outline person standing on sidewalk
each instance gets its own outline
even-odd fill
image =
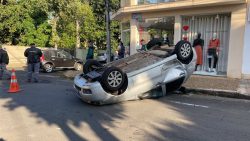
[[[118,58],[121,59],[125,57],[125,48],[123,44],[124,43],[120,41],[118,48]]]
[[[35,44],[33,43],[32,43],[30,48],[26,49],[24,53],[24,56],[27,57],[28,69],[28,80],[26,81],[31,82],[32,78],[32,74],[34,71],[33,79],[34,77],[34,82],[37,83],[38,81],[39,74],[40,64],[40,57],[42,57],[42,53],[40,49],[36,48]]]
[[[93,59],[94,59],[94,45],[93,41],[90,40],[88,46],[88,50],[86,58],[86,60]]]
[[[0,46],[0,80],[4,79],[3,78],[4,73],[5,74],[9,77],[7,77],[8,81],[11,77],[11,73],[7,70],[6,66],[9,64],[9,57],[7,51],[6,51],[3,49],[1,43]]]

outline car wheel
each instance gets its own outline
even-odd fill
[[[123,72],[118,68],[114,67],[110,67],[106,69],[102,75],[101,83],[103,88],[108,92],[115,92],[119,90],[123,85],[125,80],[125,76]]]
[[[192,61],[193,57],[193,52],[192,47],[190,43],[190,42],[182,40],[183,41],[181,41],[176,44],[174,53],[177,55],[177,59],[184,64],[188,64]]]
[[[48,63],[44,65],[44,71],[48,73],[51,73],[53,70],[53,65]]]
[[[75,63],[74,68],[76,71],[81,71],[83,69],[83,65],[80,63]]]
[[[101,67],[103,67],[103,65],[97,61],[95,60],[89,60],[84,64],[83,69],[84,74],[86,74],[92,71]]]

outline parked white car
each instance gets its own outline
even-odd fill
[[[92,60],[87,61],[84,66],[84,73],[76,76],[74,79],[74,87],[76,91],[77,96],[87,103],[98,104],[98,105],[115,103],[123,101],[140,99],[151,90],[156,88],[160,86],[165,86],[167,92],[170,92],[179,89],[184,82],[188,79],[195,69],[196,59],[196,54],[190,43],[186,41],[180,41],[175,47],[174,49],[166,49],[157,47],[152,50],[137,53],[129,57],[109,63],[103,66],[98,61]]]

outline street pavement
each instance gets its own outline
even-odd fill
[[[250,101],[209,96],[188,94],[184,95],[172,94],[161,98],[136,101],[131,101],[105,106],[95,106],[87,104],[78,99],[73,93],[73,84],[72,80],[61,79],[58,75],[50,74],[42,74],[40,83],[29,83],[25,82],[25,74],[21,69],[17,73],[18,81],[22,89],[21,93],[13,94],[7,94],[9,83],[7,80],[0,81],[0,140],[11,141],[111,141],[116,141],[120,140],[125,141],[249,141],[250,137]]]

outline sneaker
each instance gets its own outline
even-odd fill
[[[38,83],[39,81],[38,80],[34,80],[34,83]]]
[[[31,80],[29,79],[26,81],[29,83],[31,83]]]

